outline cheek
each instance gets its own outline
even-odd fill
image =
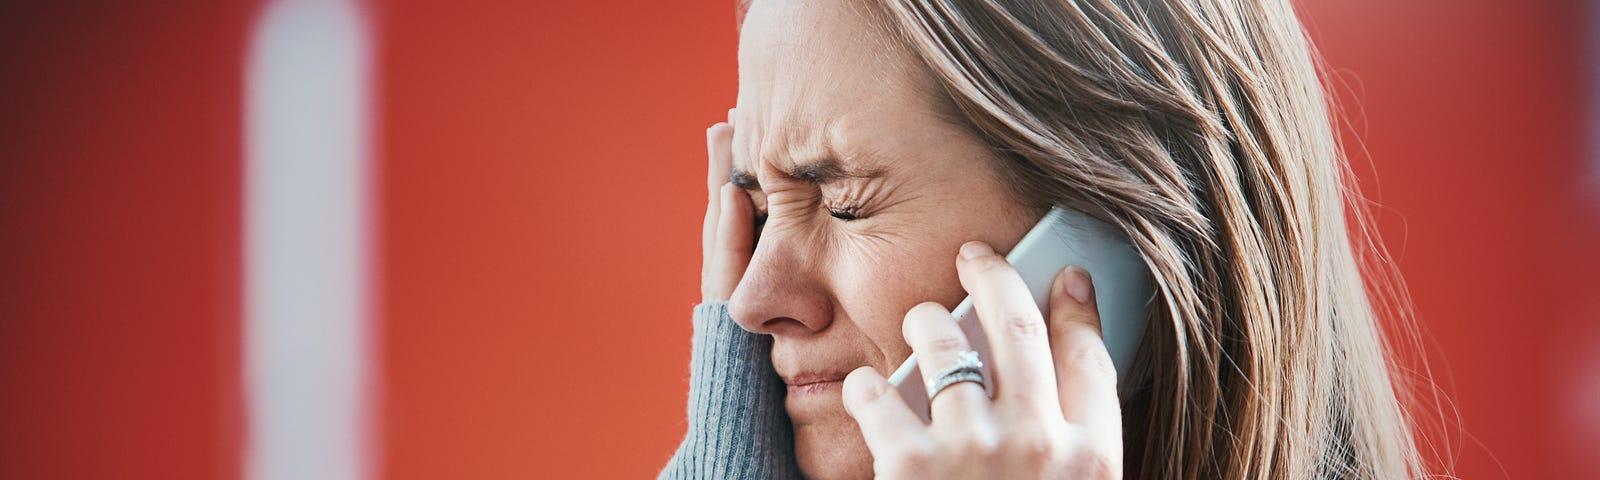
[[[830,269],[834,278],[833,285],[839,302],[856,325],[883,355],[885,364],[874,366],[893,368],[911,352],[900,331],[905,313],[917,304],[928,301],[938,302],[950,309],[966,296],[956,276],[954,260],[955,247],[930,241],[901,238],[894,242],[873,243],[869,246],[858,245],[837,250]]]

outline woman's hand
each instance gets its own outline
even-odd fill
[[[708,187],[708,204],[703,229],[702,302],[724,301],[728,300],[749,264],[754,249],[754,206],[748,194],[729,183],[731,163],[731,147],[736,110],[730,108],[728,122],[715,124],[706,130],[709,163],[707,183]]]
[[[1121,417],[1113,365],[1103,343],[1089,274],[1072,266],[1058,274],[1050,290],[1048,328],[1020,277],[1009,263],[983,242],[970,242],[961,248],[957,264],[960,281],[972,298],[991,345],[994,399],[987,397],[982,386],[971,382],[956,383],[935,394],[931,402],[932,424],[924,424],[905,404],[895,389],[870,367],[858,368],[847,377],[842,388],[846,408],[857,421],[873,457],[877,478],[1041,478],[1116,479],[1122,475]],[[971,349],[951,313],[932,301],[914,307],[905,317],[902,333],[918,357],[926,384],[933,386],[935,373],[957,362],[958,354]]]

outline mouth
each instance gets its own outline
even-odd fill
[[[783,380],[786,384],[788,394],[791,398],[816,395],[832,392],[836,395],[842,386],[842,382],[849,372],[842,371],[829,371],[827,372],[808,372],[791,375],[781,375]]]

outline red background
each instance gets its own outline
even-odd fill
[[[690,306],[696,301],[704,127],[721,117],[735,97],[735,36],[732,2],[396,2],[374,4],[377,38],[378,290],[379,472],[384,478],[644,477],[663,463],[682,433]],[[230,478],[238,476],[242,417],[239,368],[239,250],[243,51],[257,7],[226,2],[61,2],[0,5],[0,478]],[[1303,13],[1332,68],[1352,123],[1346,141],[1412,294],[1437,379],[1454,405],[1447,428],[1461,478],[1598,477],[1600,462],[1587,450],[1600,441],[1600,306],[1590,273],[1600,267],[1600,163],[1583,136],[1592,133],[1585,12],[1581,1],[1302,1]]]

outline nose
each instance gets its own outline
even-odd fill
[[[729,300],[729,315],[747,331],[773,335],[802,335],[823,330],[831,323],[831,305],[822,276],[820,252],[807,251],[805,242],[768,228],[762,235],[744,275]]]

